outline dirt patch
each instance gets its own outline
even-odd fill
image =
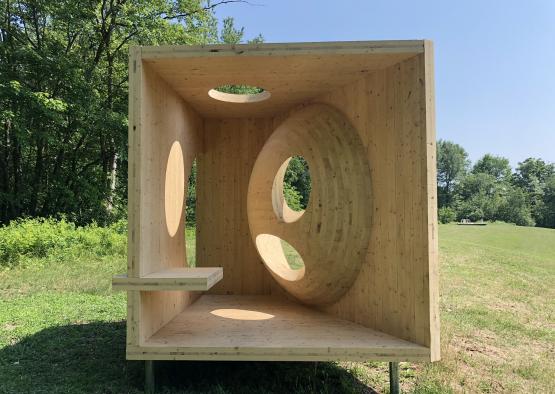
[[[4,324],[3,329],[6,331],[12,331],[16,329],[17,327],[17,325],[9,323],[5,323],[7,324]]]

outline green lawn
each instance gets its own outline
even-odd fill
[[[434,364],[402,363],[402,383],[404,391],[423,393],[464,392],[552,392],[555,384],[555,230],[519,227],[503,224],[491,224],[484,227],[440,225],[442,361]],[[125,294],[110,292],[111,275],[125,271],[125,257],[98,257],[80,254],[72,258],[33,258],[12,269],[0,271],[0,393],[142,393],[143,363],[125,361]],[[175,362],[163,364],[158,378],[164,393],[270,393],[309,392],[387,392],[387,365],[383,363],[210,363]],[[194,260],[194,251],[191,247],[189,257]],[[193,233],[188,231],[189,245]]]

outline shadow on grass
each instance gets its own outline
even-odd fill
[[[139,393],[143,392],[144,362],[125,360],[125,322],[99,322],[86,324],[51,327],[26,338],[13,345],[0,349],[0,393]],[[375,393],[347,371],[332,363],[286,362],[173,362],[156,362],[156,383],[160,393]]]

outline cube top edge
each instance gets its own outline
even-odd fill
[[[371,73],[397,64],[407,59],[424,53],[431,41],[423,40],[392,40],[386,41],[355,41],[217,45],[180,45],[131,47],[130,52],[131,57],[159,76],[193,108],[202,118],[221,118],[270,117],[280,114],[300,104],[306,103],[358,80]],[[246,97],[245,101],[219,100],[208,92],[222,85],[247,85],[261,88],[269,93],[264,101]]]
[[[238,56],[244,57],[265,55],[273,53],[296,55],[311,54],[327,54],[350,53],[368,54],[401,53],[420,53],[424,51],[425,42],[431,41],[423,39],[421,40],[387,40],[365,41],[345,41],[311,42],[269,43],[245,44],[217,44],[195,45],[173,45],[151,46],[132,46],[131,49],[139,49],[141,58],[146,60],[150,59],[180,57],[205,57]]]

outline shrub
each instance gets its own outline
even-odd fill
[[[499,220],[510,223],[514,223],[521,226],[533,226],[535,225],[530,208],[526,201],[526,196],[523,190],[517,187],[508,188],[505,198],[501,203],[498,208],[496,219]]]
[[[287,204],[293,211],[299,211],[303,210],[302,203],[301,204],[302,199],[302,195],[292,186],[284,182],[284,197]]]
[[[448,223],[453,222],[456,220],[456,215],[457,217],[455,210],[449,207],[443,207],[438,210],[438,218],[439,222],[444,224]]]
[[[107,227],[100,227],[94,224],[83,227],[79,227],[72,223],[63,220],[37,218],[35,219],[19,219],[11,222],[7,225],[0,227],[0,267],[13,267],[28,259],[37,258],[59,258],[71,256],[92,255],[98,256],[119,255],[125,255],[127,239],[127,224],[123,219]]]

